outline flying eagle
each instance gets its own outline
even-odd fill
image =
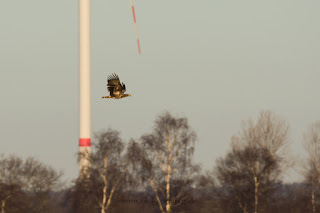
[[[119,78],[117,74],[114,73],[108,77],[108,82],[107,87],[110,94],[109,96],[104,96],[101,98],[111,98],[120,99],[128,96],[132,96],[129,94],[124,94],[124,93],[126,90],[125,84],[120,82]]]

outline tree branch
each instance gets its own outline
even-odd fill
[[[154,181],[152,177],[150,177],[151,184],[156,196],[157,201],[160,209],[162,213],[165,213],[161,203],[160,199],[158,195],[157,189],[155,185]]]

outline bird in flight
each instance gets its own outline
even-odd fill
[[[114,73],[108,77],[108,82],[107,87],[110,94],[109,96],[104,96],[101,98],[109,98],[120,99],[128,96],[132,96],[129,94],[124,94],[124,93],[126,90],[125,84],[120,82],[119,78],[117,74]]]

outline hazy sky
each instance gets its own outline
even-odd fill
[[[178,116],[186,116],[198,135],[195,154],[195,160],[203,165],[205,169],[212,168],[216,158],[224,156],[230,145],[230,137],[241,129],[241,122],[251,117],[256,119],[261,109],[271,110],[289,122],[290,126],[290,136],[295,158],[303,158],[302,134],[310,124],[320,119],[320,40],[320,1],[283,1],[273,0],[263,1],[233,0],[228,1],[206,0],[138,0],[134,1],[142,54],[138,56],[131,10],[129,0],[91,0],[92,113],[92,133],[110,127],[120,130],[124,139],[137,138],[144,133],[151,131],[154,119],[162,112],[167,110]],[[76,177],[78,173],[76,154],[78,150],[78,0],[13,0],[7,1],[1,0],[0,5],[0,136],[0,153],[14,153],[22,157],[33,156],[44,162],[64,171],[66,179],[70,180]],[[131,97],[121,100],[100,99],[107,94],[106,86],[107,76],[114,72],[118,73],[120,80],[124,82]],[[290,180],[299,180],[298,175],[291,175]]]

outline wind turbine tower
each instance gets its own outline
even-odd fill
[[[80,176],[88,175],[88,168],[90,164],[90,160],[89,160],[91,148],[91,116],[90,101],[91,103],[90,94],[91,69],[90,56],[90,0],[79,0],[79,92],[79,149],[81,158],[80,159]],[[140,45],[136,21],[135,12],[132,0],[130,0],[130,3],[132,11],[137,43],[138,47],[138,53],[141,54]]]
[[[88,171],[87,170],[90,163],[89,158],[90,154],[91,142],[91,126],[90,91],[91,72],[90,53],[90,0],[79,0],[79,150],[81,155],[80,162],[80,176],[86,175]]]

